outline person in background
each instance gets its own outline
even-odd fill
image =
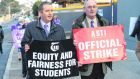
[[[137,57],[140,63],[140,15],[139,15],[136,23],[133,31],[131,35],[129,35],[133,37],[137,36],[137,43],[136,48],[136,52],[135,52]]]
[[[25,21],[24,18],[21,18],[17,21],[19,22],[11,26],[11,30],[12,34],[13,42],[15,46],[18,50],[18,60],[20,61],[22,58],[22,54],[20,50],[21,46],[20,43],[22,38],[20,38],[24,35],[22,34],[21,34],[20,30],[22,27]]]
[[[81,28],[92,28],[101,27],[108,26],[109,24],[109,22],[98,14],[97,13],[98,8],[97,6],[97,2],[94,0],[85,0],[84,7],[84,11],[83,15],[82,15],[78,18],[75,20],[74,21],[72,28],[72,29]],[[81,76],[81,79],[104,79],[105,75],[107,72],[107,68],[108,66],[111,70],[112,68],[112,62],[103,62],[105,63],[101,63],[89,64],[83,65],[79,67],[80,72]],[[86,39],[86,36],[85,37]]]
[[[27,74],[27,60],[25,51],[23,47],[22,46],[19,48],[22,55],[22,70],[23,78],[25,78]],[[20,34],[22,34],[21,37],[21,41],[22,39],[27,25],[30,21],[29,19],[25,19],[23,24],[21,28],[19,30]],[[21,42],[20,43],[21,45]]]
[[[2,27],[2,25],[0,25],[0,50],[1,54],[3,54],[3,50],[2,46],[4,37],[4,33]]]
[[[61,22],[58,16],[56,15],[54,15],[53,20],[55,24],[61,25]]]
[[[22,57],[22,72],[23,78],[26,77],[27,71],[27,63],[26,54],[24,50],[24,48],[20,47],[19,49],[21,53]],[[19,30],[20,33],[23,34],[24,34],[26,28],[26,24],[25,22]],[[21,39],[22,41],[23,36],[22,34]],[[21,43],[21,42],[20,41],[20,43]]]
[[[26,61],[27,63],[25,51],[24,50],[21,46],[21,41],[23,37],[27,23],[30,21],[24,18],[21,18],[17,21],[19,22],[11,27],[11,28],[13,40],[15,46],[18,50],[18,59],[21,60],[22,60],[22,73],[23,77],[26,77],[27,72],[27,68]]]

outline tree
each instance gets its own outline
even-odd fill
[[[10,6],[11,8],[11,14],[13,14],[21,11],[21,6],[17,5],[19,3],[15,1],[16,2],[12,2]]]
[[[2,0],[0,4],[0,14],[5,15],[3,14],[8,14],[9,12],[9,5],[10,7],[10,11],[12,14],[20,11],[20,6],[19,6],[17,1],[13,0]]]
[[[39,0],[40,1],[36,1],[33,6],[32,8],[33,12],[34,17],[35,16],[38,16],[38,8],[41,3],[41,1]]]
[[[3,0],[0,4],[0,14],[4,14],[6,11],[6,7],[7,5]]]

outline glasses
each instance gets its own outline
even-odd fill
[[[98,7],[96,6],[87,6],[87,8],[92,9],[92,8],[95,9]]]

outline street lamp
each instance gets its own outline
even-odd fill
[[[114,22],[114,0],[111,0],[112,12],[112,20],[111,18],[112,21],[111,22],[113,26]]]
[[[9,19],[10,21],[11,17],[11,4],[14,2],[10,2],[8,7]]]
[[[9,19],[11,19],[11,8],[9,3],[8,11],[9,15]]]

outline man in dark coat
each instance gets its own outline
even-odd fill
[[[39,7],[39,13],[40,19],[39,17],[38,21],[30,22],[32,23],[27,24],[27,28],[26,28],[24,36],[22,40],[21,45],[24,47],[25,51],[25,52],[29,50],[30,49],[30,45],[33,40],[48,41],[53,41],[62,40],[66,39],[65,33],[63,28],[59,25],[54,23],[53,20],[53,8],[51,4],[47,2],[42,2]],[[80,78],[74,77],[70,78],[72,77],[68,78],[65,79],[78,79]],[[29,78],[31,77],[27,76],[28,79],[31,79]]]
[[[4,37],[4,33],[1,25],[0,26],[0,51],[2,55],[3,52],[2,45]]]
[[[133,31],[131,35],[129,36],[135,37],[137,34],[137,38],[140,42],[140,15],[139,15],[136,23]]]
[[[140,15],[139,15],[136,23],[133,31],[131,35],[133,37],[137,36],[137,43],[136,48],[136,52],[135,52],[138,59],[140,62]]]
[[[64,30],[60,25],[57,25],[52,21],[53,17],[53,7],[51,6],[52,5],[46,2],[44,2],[40,5],[39,10],[40,18],[36,21],[34,21],[28,24],[26,29],[25,32],[24,36],[21,43],[23,47],[24,46],[25,47],[25,51],[27,51],[29,48],[32,41],[34,40],[49,41],[62,40],[66,39],[65,35]]]
[[[97,4],[95,0],[87,0],[89,1],[85,1],[84,8],[84,14],[77,19],[75,21],[73,24],[73,25],[72,29],[81,28],[93,28],[107,26],[109,25],[109,22],[99,15],[97,13]],[[105,75],[107,72],[107,68],[108,66],[111,70],[112,68],[112,62],[104,62],[106,63],[101,63],[91,64],[83,65],[80,67],[79,68],[81,76],[81,79],[104,79]],[[86,39],[86,36],[85,37]]]
[[[27,24],[27,27],[24,34],[23,38],[21,42],[22,47],[25,49],[25,52],[29,50],[30,49],[30,45],[33,40],[48,41],[62,40],[66,39],[64,30],[61,26],[54,24],[52,20],[53,16],[53,8],[50,3],[44,2],[42,2],[39,8],[39,10],[40,18],[36,21],[30,22],[32,23]],[[29,75],[28,78],[30,79]]]

